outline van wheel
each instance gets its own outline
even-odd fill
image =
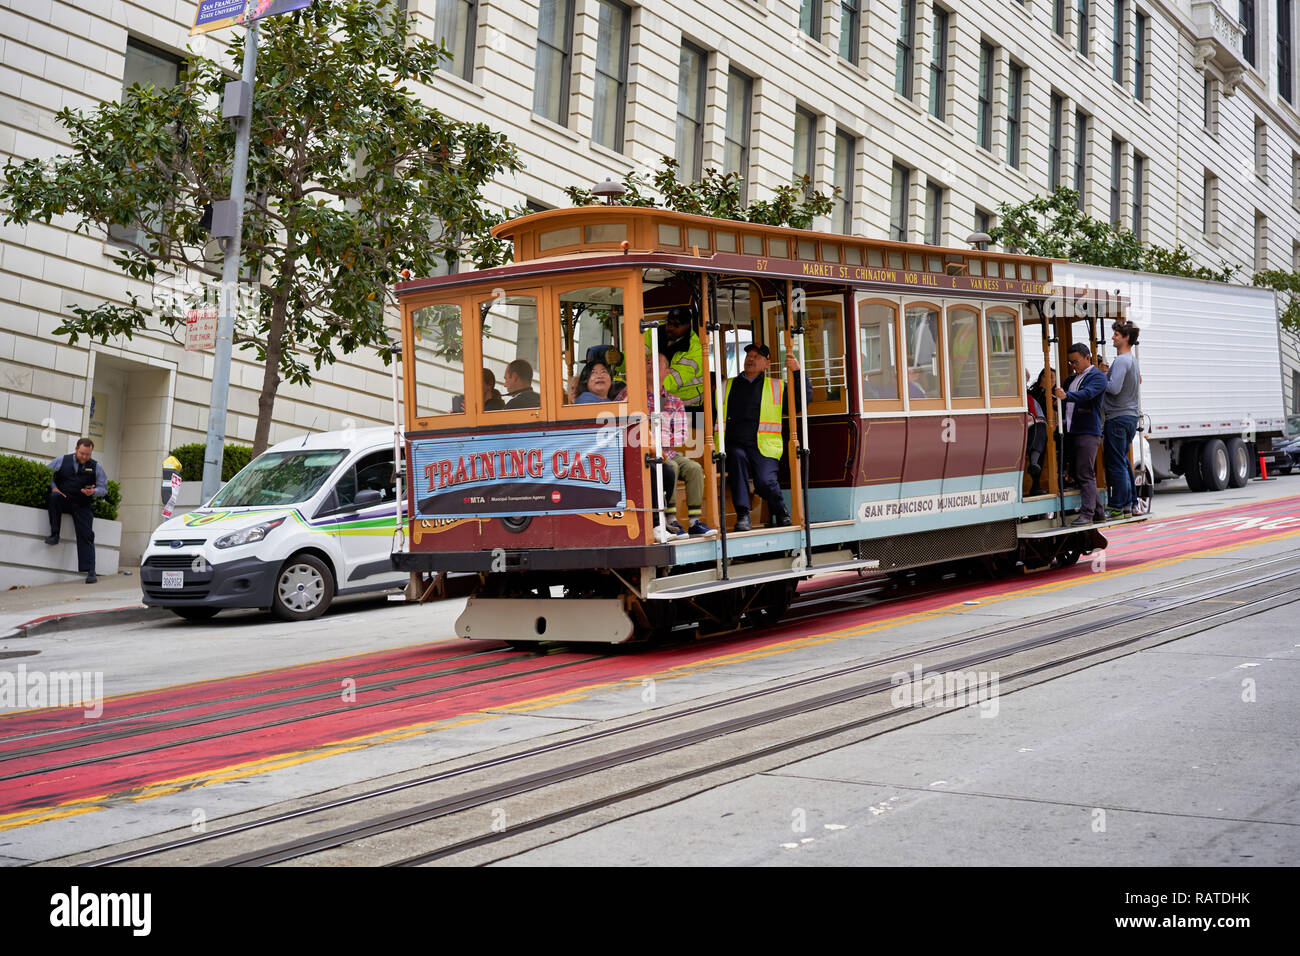
[[[199,621],[211,619],[219,612],[220,608],[206,607],[174,607],[169,610],[181,618],[188,621]]]
[[[1239,488],[1244,487],[1252,476],[1252,459],[1248,448],[1243,440],[1237,436],[1227,442],[1226,448],[1229,464],[1228,485],[1233,488]]]
[[[1211,491],[1222,491],[1228,486],[1230,471],[1229,458],[1226,446],[1222,440],[1215,438],[1204,442],[1201,447],[1200,464],[1200,473],[1205,489]]]
[[[288,559],[277,574],[273,595],[272,610],[275,615],[286,620],[301,621],[315,619],[324,613],[332,601],[335,586],[333,576],[328,567],[316,557],[306,554],[299,554]]]

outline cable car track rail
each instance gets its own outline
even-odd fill
[[[269,865],[294,859],[476,807],[748,729],[866,697],[896,685],[888,679],[878,679],[683,733],[530,775],[525,775],[465,794],[429,802],[374,819],[218,861],[216,865]],[[323,803],[91,861],[90,866],[116,865],[157,856],[192,846],[482,772],[772,696],[833,679],[990,639],[1057,620],[1057,615],[1042,615],[1036,619],[983,631],[941,643],[906,649],[886,656],[563,740],[546,744]],[[1293,567],[1103,619],[1095,618],[1095,611],[1131,603],[1133,596],[1092,607],[1089,621],[926,668],[925,673],[942,673],[1041,648],[1169,612],[1300,574],[1300,568]],[[1212,621],[1292,594],[1290,601],[1300,600],[1299,586],[1236,607],[1218,608],[1203,616],[1136,634],[1014,673],[1010,679],[1092,657],[1165,633]],[[428,861],[502,838],[496,834],[398,862],[405,865]],[[697,776],[808,742],[786,741],[686,776]],[[595,803],[605,805],[671,784],[671,779]],[[879,716],[813,734],[812,741],[883,718]],[[1149,590],[1141,598],[1190,586],[1184,581]],[[1241,569],[1227,569],[1205,576],[1196,583],[1241,573]],[[511,835],[542,826],[545,822],[511,825]],[[1293,555],[1285,555],[1262,564],[1296,560]],[[587,809],[560,811],[568,818]]]

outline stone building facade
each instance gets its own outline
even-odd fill
[[[751,200],[807,171],[821,189],[840,186],[843,200],[817,228],[956,245],[991,224],[999,201],[1018,202],[1061,185],[1079,188],[1089,214],[1117,219],[1154,243],[1186,245],[1204,264],[1300,269],[1300,93],[1295,74],[1296,0],[720,0],[710,6],[674,0],[405,0],[423,34],[443,37],[455,58],[421,95],[454,117],[488,121],[518,145],[525,169],[494,184],[486,198],[501,205],[563,206],[562,187],[653,168],[662,155],[675,156],[689,176],[708,166],[742,173]],[[68,451],[77,433],[95,432],[99,459],[123,485],[123,561],[137,557],[160,511],[158,470],[170,447],[204,438],[212,358],[158,332],[119,342],[70,345],[53,332],[71,305],[125,298],[132,285],[112,264],[109,239],[75,234],[67,218],[0,232],[0,451],[46,458]],[[0,12],[0,157],[53,156],[67,143],[53,116],[60,108],[89,109],[136,81],[175,82],[177,66],[190,51],[213,52],[232,32],[192,38],[193,0],[7,0]],[[319,373],[312,388],[281,387],[271,439],[302,432],[391,421],[390,376],[377,357],[358,353]],[[230,399],[229,439],[251,442],[261,371],[237,354]],[[1300,411],[1300,349],[1285,335],[1287,411]]]

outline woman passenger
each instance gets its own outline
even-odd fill
[[[612,400],[611,392],[614,382],[611,370],[602,362],[588,362],[580,373],[576,389],[577,395],[576,401],[581,404],[606,402]]]

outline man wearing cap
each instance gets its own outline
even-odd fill
[[[669,359],[669,371],[663,382],[664,390],[681,399],[688,410],[698,411],[702,408],[704,387],[701,340],[694,329],[694,312],[689,306],[677,306],[668,312],[659,342],[659,351]],[[648,349],[651,342],[650,331],[645,333],[645,342]]]
[[[792,519],[785,505],[778,479],[778,468],[783,449],[781,420],[782,416],[784,384],[779,378],[769,378],[770,352],[768,346],[749,344],[745,348],[743,373],[727,381],[724,399],[728,483],[737,515],[735,531],[751,531],[749,485],[752,478],[755,490],[769,503],[772,527],[789,526]],[[792,354],[787,354],[785,364],[795,382],[800,378],[800,365]],[[811,383],[804,380],[805,399],[811,401]]]

